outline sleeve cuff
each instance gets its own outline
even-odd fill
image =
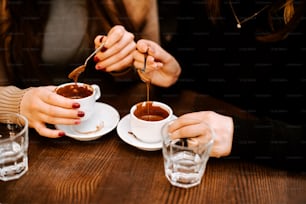
[[[20,111],[20,105],[23,95],[31,88],[25,89],[20,89],[14,86],[9,86],[2,89],[0,89],[1,96],[0,97],[0,112],[10,112],[19,113]]]

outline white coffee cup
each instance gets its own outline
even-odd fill
[[[131,132],[140,140],[147,143],[154,143],[161,142],[162,138],[161,133],[162,126],[173,119],[173,111],[169,105],[160,102],[154,101],[147,101],[141,102],[136,104],[131,107],[130,112],[130,124]]]
[[[99,86],[95,84],[89,85],[90,84],[70,82],[72,83],[67,83],[59,85],[56,89],[55,92],[58,94],[68,98],[71,98],[80,104],[80,111],[83,111],[85,114],[85,116],[81,118],[81,121],[85,121],[91,117],[94,111],[94,107],[97,99],[99,99],[101,95],[101,92]],[[89,94],[78,95],[78,91],[76,90],[76,86],[81,87],[84,92],[88,92]],[[72,94],[73,90],[77,94]]]

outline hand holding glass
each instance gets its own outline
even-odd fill
[[[201,138],[201,140],[198,138],[184,138],[176,139],[172,140],[168,132],[169,123],[164,126],[162,130],[163,144],[162,151],[163,149],[164,164],[164,168],[166,176],[170,183],[175,186],[185,188],[189,188],[198,185],[201,181],[206,168],[207,163],[213,143],[214,133],[212,129],[207,125],[205,139]]]

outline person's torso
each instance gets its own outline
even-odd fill
[[[237,29],[236,25],[237,23],[228,4],[225,4],[222,11],[225,17],[222,21],[222,25],[213,26],[205,14],[204,6],[194,5],[188,8],[184,6],[185,10],[192,11],[180,17],[178,32],[175,41],[175,52],[178,59],[183,65],[183,74],[180,80],[183,86],[195,89],[203,93],[212,95],[244,108],[251,112],[260,115],[269,115],[282,118],[289,116],[293,119],[296,114],[303,114],[301,110],[305,110],[305,98],[304,93],[306,89],[305,82],[306,75],[305,68],[305,49],[306,45],[303,39],[305,38],[305,19],[303,19],[298,28],[288,36],[285,40],[275,43],[262,43],[255,40],[256,26],[256,19],[251,20],[243,24],[241,29]]]

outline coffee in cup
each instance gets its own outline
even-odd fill
[[[136,117],[142,120],[149,121],[159,121],[164,119],[168,117],[169,116],[169,112],[163,108],[159,106],[153,106],[153,102],[149,101],[150,102],[142,103],[141,103],[137,105],[135,110],[134,113]]]
[[[55,90],[56,93],[62,96],[73,99],[78,103],[80,104],[80,110],[84,112],[85,116],[80,120],[82,121],[87,120],[93,114],[94,110],[94,106],[96,102],[96,100],[100,98],[101,94],[99,86],[94,84],[91,85],[83,83],[78,83],[72,82],[70,83],[66,83],[58,86]]]
[[[146,102],[141,102],[132,106],[130,110],[130,122],[131,132],[140,140],[144,142],[151,143],[156,143],[161,141],[162,139],[161,133],[161,129],[163,125],[171,120],[173,116],[173,112],[171,108],[167,105],[163,103],[155,101],[144,101]]]
[[[73,99],[78,99],[87,97],[93,94],[93,89],[90,85],[84,84],[73,83],[62,86],[61,86],[56,89],[56,93],[65,97]]]

